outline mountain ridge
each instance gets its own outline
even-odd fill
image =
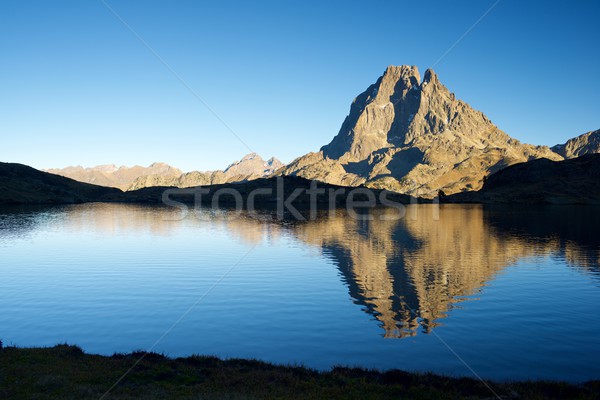
[[[73,179],[81,182],[116,188],[123,190],[134,190],[150,186],[168,186],[187,187],[211,184],[236,182],[259,178],[270,175],[277,169],[282,167],[283,163],[274,157],[266,161],[256,153],[249,153],[241,159],[230,164],[223,170],[185,172],[168,164],[161,162],[154,162],[147,167],[136,165],[131,167],[106,164],[93,167],[71,166],[63,168],[55,168],[43,171]]]
[[[570,139],[563,144],[555,145],[550,149],[567,159],[579,157],[588,154],[600,153],[600,129],[595,131],[591,131]]]

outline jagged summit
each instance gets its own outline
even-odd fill
[[[426,70],[422,84],[426,86],[426,84],[431,83],[429,82],[434,83],[438,82],[438,78],[433,69],[430,68]]]
[[[265,161],[261,156],[254,152],[245,155],[240,161],[237,161],[229,165],[223,172],[232,175],[243,175],[247,176],[254,175],[260,175],[260,177],[271,174],[274,170],[282,165],[280,161],[272,157],[269,161]]]
[[[450,193],[479,188],[488,174],[507,165],[542,157],[558,160],[563,158],[546,147],[525,145],[507,135],[499,129],[482,113],[460,100],[442,84],[433,70],[428,69],[421,81],[417,66],[389,66],[381,76],[352,102],[349,113],[336,136],[317,153],[311,153],[292,162],[283,173],[323,180],[329,183],[351,185],[365,184],[375,187],[382,187],[406,193],[433,196],[440,190]]]
[[[261,158],[257,153],[253,152],[251,152],[243,157],[240,161],[240,162],[252,160],[257,158]]]
[[[331,143],[321,148],[326,158],[339,159],[345,156],[347,160],[359,160],[382,148],[393,147],[409,143],[417,137],[430,133],[442,133],[456,115],[455,95],[439,82],[438,77],[432,69],[427,69],[422,82],[417,66],[389,66],[377,82],[356,98],[352,104],[350,112],[338,134]],[[483,122],[490,122],[485,117]]]

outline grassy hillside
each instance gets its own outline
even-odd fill
[[[320,372],[300,367],[279,366],[252,360],[222,360],[212,357],[193,356],[186,358],[170,359],[158,354],[147,354],[105,398],[112,399],[306,399],[496,399],[490,388],[503,399],[600,399],[600,380],[579,385],[556,382],[483,383],[471,378],[451,378],[428,374],[412,374],[396,370],[384,372],[360,369],[336,368],[328,372]],[[51,348],[19,348],[11,347],[0,350],[0,398],[21,399],[98,399],[139,360],[142,353],[109,356],[87,355],[77,347],[61,345]]]

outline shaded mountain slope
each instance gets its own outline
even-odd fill
[[[445,201],[454,202],[513,203],[554,204],[600,204],[600,154],[589,154],[581,157],[558,162],[546,159],[542,159],[514,165],[506,168],[490,176],[479,192],[463,193],[450,196]]]
[[[356,202],[366,202],[372,197],[374,205],[381,205],[382,193],[385,197],[384,201],[405,204],[430,201],[380,189],[367,190],[372,196],[368,196],[360,192],[352,193],[352,189],[367,189],[365,188],[347,187],[309,180],[301,177],[293,176],[261,178],[240,182],[206,185],[186,188],[155,186],[119,193],[104,197],[103,201],[121,202],[164,203],[167,190],[168,200],[189,204],[200,203],[204,205],[232,206],[236,205],[236,201],[241,201],[242,208],[246,209],[250,199],[257,208],[276,208],[285,202],[296,207],[307,209],[310,204],[316,204],[318,208],[337,207],[345,205],[347,201]],[[313,195],[309,192],[315,188],[321,191]],[[370,207],[363,204],[364,209]]]
[[[60,176],[40,171],[25,165],[13,163],[0,163],[0,204],[46,204],[77,203],[95,201],[105,196],[121,194],[120,190],[80,182]]]

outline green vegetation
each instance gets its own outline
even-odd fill
[[[384,372],[360,369],[336,368],[328,372],[319,372],[301,367],[277,366],[258,361],[235,359],[229,360],[200,356],[172,359],[159,354],[148,353],[104,399],[223,399],[389,399],[495,399],[494,393],[484,384],[471,378],[451,378],[428,374],[414,374],[395,370]],[[144,353],[116,354],[110,357],[86,354],[77,346],[59,345],[52,348],[28,348],[6,347],[0,349],[0,399],[98,399],[138,361]],[[553,382],[486,383],[503,399],[600,399],[600,380],[581,385]]]

